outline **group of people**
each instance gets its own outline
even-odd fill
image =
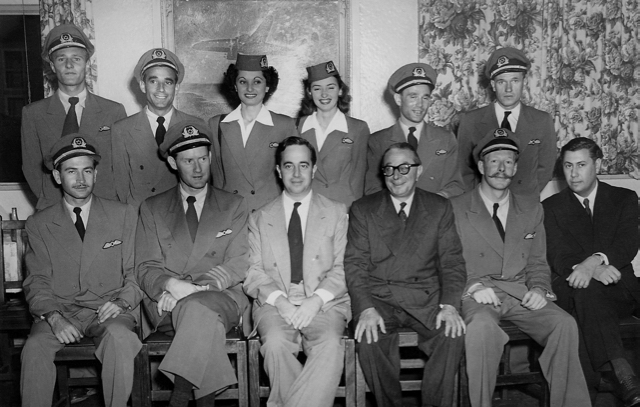
[[[551,178],[556,159],[556,139],[551,116],[520,102],[530,64],[522,50],[499,48],[488,59],[485,69],[497,102],[463,115],[457,136],[424,121],[438,73],[422,62],[403,66],[390,77],[388,88],[401,114],[396,124],[371,135],[367,123],[348,116],[350,92],[331,61],[308,67],[300,120],[269,111],[263,103],[277,90],[279,76],[264,55],[240,55],[224,74],[224,91],[239,104],[232,112],[204,121],[172,107],[185,73],[179,58],[168,49],[154,48],[143,54],[133,72],[148,103],[142,111],[126,118],[122,105],[91,94],[83,81],[94,48],[82,31],[71,24],[54,28],[46,38],[42,54],[59,80],[55,95],[24,107],[22,133],[23,170],[30,187],[38,198],[37,212],[27,220],[28,243],[24,289],[35,322],[22,353],[21,395],[24,406],[50,406],[55,380],[54,354],[68,344],[90,336],[96,343],[106,406],[125,406],[132,389],[133,359],[142,346],[133,328],[140,325],[143,338],[157,330],[174,338],[158,369],[175,383],[169,406],[184,407],[193,395],[199,407],[214,406],[216,395],[237,381],[224,347],[226,333],[242,324],[249,335],[259,335],[265,370],[271,383],[267,406],[332,406],[343,367],[343,334],[352,317],[359,361],[378,406],[402,406],[398,329],[406,327],[418,333],[420,349],[428,356],[422,383],[422,405],[452,406],[459,363],[465,351],[471,405],[491,407],[498,366],[507,337],[498,324],[508,319],[545,348],[539,359],[553,407],[589,406],[601,379],[614,383],[626,407],[640,405],[640,381],[625,356],[618,328],[619,319],[632,313],[640,298],[640,289],[631,264],[638,248],[636,193],[600,182],[596,175],[603,156],[595,141],[578,137],[562,147],[559,159],[569,187],[540,204],[540,192]],[[304,365],[296,358],[301,348],[307,356]]]

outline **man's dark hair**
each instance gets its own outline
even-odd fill
[[[384,165],[384,159],[389,151],[394,149],[399,150],[403,150],[412,152],[414,158],[415,164],[422,164],[417,152],[415,148],[410,144],[406,142],[398,142],[400,143],[395,143],[391,145],[387,148],[383,154],[382,159],[381,165]]]
[[[312,165],[316,165],[317,157],[315,149],[311,143],[305,139],[300,137],[295,136],[287,137],[287,138],[280,142],[276,150],[276,163],[279,167],[281,164],[282,155],[287,147],[296,145],[301,146],[306,146],[310,150],[311,156]]]
[[[561,161],[563,160],[566,152],[570,151],[573,152],[583,149],[588,150],[590,156],[594,161],[599,158],[602,159],[603,157],[603,153],[601,149],[596,142],[588,138],[584,137],[578,137],[571,140],[566,144],[562,148],[560,154]]]

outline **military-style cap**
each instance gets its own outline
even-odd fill
[[[519,153],[519,145],[514,133],[507,129],[499,128],[490,131],[483,137],[474,149],[473,154],[477,162],[486,155],[494,151],[503,150],[514,151],[515,153]]]
[[[90,57],[93,55],[94,47],[82,30],[78,27],[72,24],[63,24],[53,28],[48,34],[45,40],[42,50],[42,58],[47,61],[50,61],[50,55],[57,50],[70,47],[77,47],[86,49]]]
[[[529,69],[531,65],[530,61],[522,51],[518,49],[510,47],[505,47],[494,51],[489,58],[485,66],[485,76],[493,80],[498,74],[509,72],[522,72],[526,73]]]
[[[264,70],[269,68],[267,57],[266,55],[252,55],[238,54],[237,59],[235,65],[238,70],[251,71],[259,71]]]
[[[187,119],[170,126],[166,134],[163,142],[159,147],[160,154],[166,159],[169,155],[174,155],[180,152],[202,146],[211,146],[211,142],[208,134],[209,130],[207,125],[204,121],[196,119]]]
[[[153,48],[143,54],[139,60],[135,68],[134,73],[137,80],[140,81],[143,79],[145,71],[153,67],[160,66],[164,66],[173,69],[177,74],[177,84],[181,83],[184,77],[185,68],[177,56],[172,52],[163,48]]]
[[[53,146],[50,151],[50,153],[45,159],[45,164],[48,169],[52,170],[65,161],[72,158],[80,156],[91,156],[94,160],[99,162],[101,157],[95,147],[96,143],[93,137],[77,133],[73,133],[61,137]]]
[[[339,73],[333,61],[329,61],[323,63],[306,68],[308,75],[308,79],[309,83],[325,79],[331,76],[338,76]]]
[[[426,84],[433,90],[435,86],[437,78],[437,73],[431,66],[423,63],[411,63],[403,66],[393,73],[388,82],[388,88],[391,93],[399,93],[405,89],[415,85]]]

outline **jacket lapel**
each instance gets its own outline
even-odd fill
[[[180,246],[182,252],[186,254],[193,252],[193,243],[186,221],[186,216],[181,199],[180,186],[177,186],[173,195],[167,207],[167,211],[165,216],[167,227],[172,234],[176,245]]]
[[[313,270],[312,264],[318,249],[311,242],[316,241],[315,237],[321,237],[324,232],[324,223],[326,216],[324,209],[319,204],[316,194],[312,194],[305,232],[303,255],[303,276],[305,281],[312,277],[305,274],[309,272],[309,270]]]
[[[49,129],[51,129],[55,132],[56,131],[52,129],[60,129],[60,133],[64,126],[65,116],[66,118],[66,113],[57,93],[54,93],[54,95],[48,98],[49,103],[45,117],[45,121],[47,122]]]
[[[275,127],[265,125],[259,122],[255,122],[254,126],[247,141],[245,152],[247,160],[247,163],[258,161],[259,157],[266,154],[274,154],[275,150],[270,147],[270,143],[274,140],[271,140]]]
[[[513,194],[510,194],[510,203],[505,230],[505,234],[504,253],[508,253],[512,255],[517,255],[522,252],[517,248],[525,241],[524,236],[527,231],[525,230],[527,221],[526,215],[517,204],[513,197]],[[509,262],[510,258],[506,257],[503,260],[503,269],[506,269],[505,265]]]
[[[98,133],[102,118],[102,111],[95,97],[91,92],[87,91],[87,96],[84,109],[80,121],[80,133],[84,134],[95,135]]]
[[[525,154],[524,153],[527,148],[532,137],[535,133],[528,130],[534,128],[536,124],[530,114],[530,108],[527,106],[521,103],[520,115],[518,119],[517,127],[515,133],[518,139],[520,152],[520,155]]]
[[[242,136],[239,122],[234,122],[227,123],[220,123],[220,127],[222,134],[222,138],[227,145],[237,165],[249,183],[252,183],[252,178],[249,166],[249,163],[242,140]],[[223,160],[228,158],[224,157]]]
[[[94,259],[102,248],[104,243],[105,230],[102,228],[108,228],[110,224],[106,213],[100,199],[95,196],[93,196],[84,239],[81,260],[80,275],[83,276],[93,270],[92,264]]]
[[[429,126],[425,123],[422,128],[420,140],[418,144],[418,154],[422,163],[422,167],[426,169],[429,165],[432,160],[434,159],[438,141],[429,134],[428,128]]]
[[[470,209],[468,213],[470,223],[495,251],[502,257],[504,253],[504,244],[500,236],[493,220],[491,216],[487,210],[481,197],[480,197],[478,187],[472,192]],[[487,231],[491,231],[488,234]]]
[[[300,136],[310,142],[316,150],[317,154],[317,170],[314,176],[319,181],[323,182],[324,184],[328,184],[326,175],[324,172],[324,168],[322,164],[322,160],[323,154],[318,148],[317,139],[315,129],[311,129],[306,131]],[[302,129],[302,123],[300,127]]]
[[[57,243],[58,242],[65,249],[70,258],[74,260],[79,265],[81,264],[82,246],[82,241],[66,208],[62,199],[61,199],[57,205],[56,213],[47,227]]]
[[[599,182],[598,185],[598,190],[596,194],[596,204],[593,208],[592,233],[594,240],[601,243],[596,245],[598,247],[606,247],[613,241],[616,229],[612,227],[618,215],[618,210],[619,206],[611,200],[610,195],[607,191],[609,185]]]
[[[568,187],[559,193],[563,195],[562,215],[561,219],[572,227],[567,228],[581,247],[587,252],[592,251],[593,241],[592,243],[593,229],[593,225],[583,206]],[[598,193],[598,200],[600,197],[600,190]]]
[[[372,215],[373,222],[379,233],[382,241],[386,244],[390,251],[396,256],[400,253],[402,246],[406,243],[400,237],[404,231],[404,227],[402,223],[398,218],[395,208],[391,200],[389,193],[385,193],[379,207]]]
[[[427,232],[429,224],[435,224],[429,221],[430,211],[423,199],[423,194],[416,190],[406,223],[402,239],[397,239],[405,242],[403,246],[402,244],[399,254],[399,258],[404,259],[411,258],[422,242],[423,241],[423,237]]]
[[[210,185],[209,187],[198,224],[198,228],[195,241],[192,249],[185,269],[190,270],[197,265],[213,247],[217,234],[227,226],[220,222],[221,217],[215,215],[220,213],[220,209],[215,195]],[[187,237],[191,242],[191,237],[187,229]],[[186,214],[185,216],[185,226],[186,224]]]
[[[263,217],[264,221],[267,226],[266,233],[270,246],[274,256],[277,260],[279,274],[282,280],[282,286],[288,292],[291,281],[291,268],[289,246],[285,220],[284,206],[281,198],[274,200],[272,205],[263,212]]]

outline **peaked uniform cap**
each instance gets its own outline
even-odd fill
[[[99,162],[101,158],[97,150],[94,146],[97,145],[96,141],[93,137],[78,133],[73,133],[61,137],[52,147],[49,154],[45,158],[45,164],[48,169],[51,170],[55,169],[61,163],[69,159],[80,156],[91,156],[95,161]]]
[[[510,47],[505,47],[494,51],[489,58],[485,66],[485,74],[487,78],[494,79],[497,75],[508,72],[528,72],[531,65],[530,61],[522,51],[518,49]]]
[[[177,84],[181,83],[184,77],[185,71],[184,66],[179,59],[176,54],[165,48],[153,48],[144,53],[139,60],[135,68],[134,73],[137,80],[139,81],[143,80],[145,71],[153,67],[162,66],[168,67],[174,70],[177,75]]]
[[[90,58],[94,52],[94,47],[90,40],[80,28],[72,24],[63,24],[53,28],[48,34],[43,45],[41,57],[46,61],[51,61],[50,57],[52,53],[60,49],[72,47],[76,47],[86,49]]]
[[[204,121],[197,119],[188,119],[171,125],[168,129],[163,142],[159,147],[159,151],[162,157],[166,158],[171,155],[173,156],[180,152],[202,146],[211,147],[210,135],[209,137],[210,132],[208,126]]]
[[[514,133],[510,130],[502,128],[497,128],[489,131],[479,142],[474,149],[473,154],[477,162],[486,155],[494,151],[503,150],[513,151],[518,154],[520,150],[518,141]]]
[[[400,93],[405,89],[415,85],[426,84],[433,90],[437,80],[437,73],[430,65],[422,63],[412,63],[403,66],[394,72],[390,78],[388,84],[388,90],[392,93]]]

